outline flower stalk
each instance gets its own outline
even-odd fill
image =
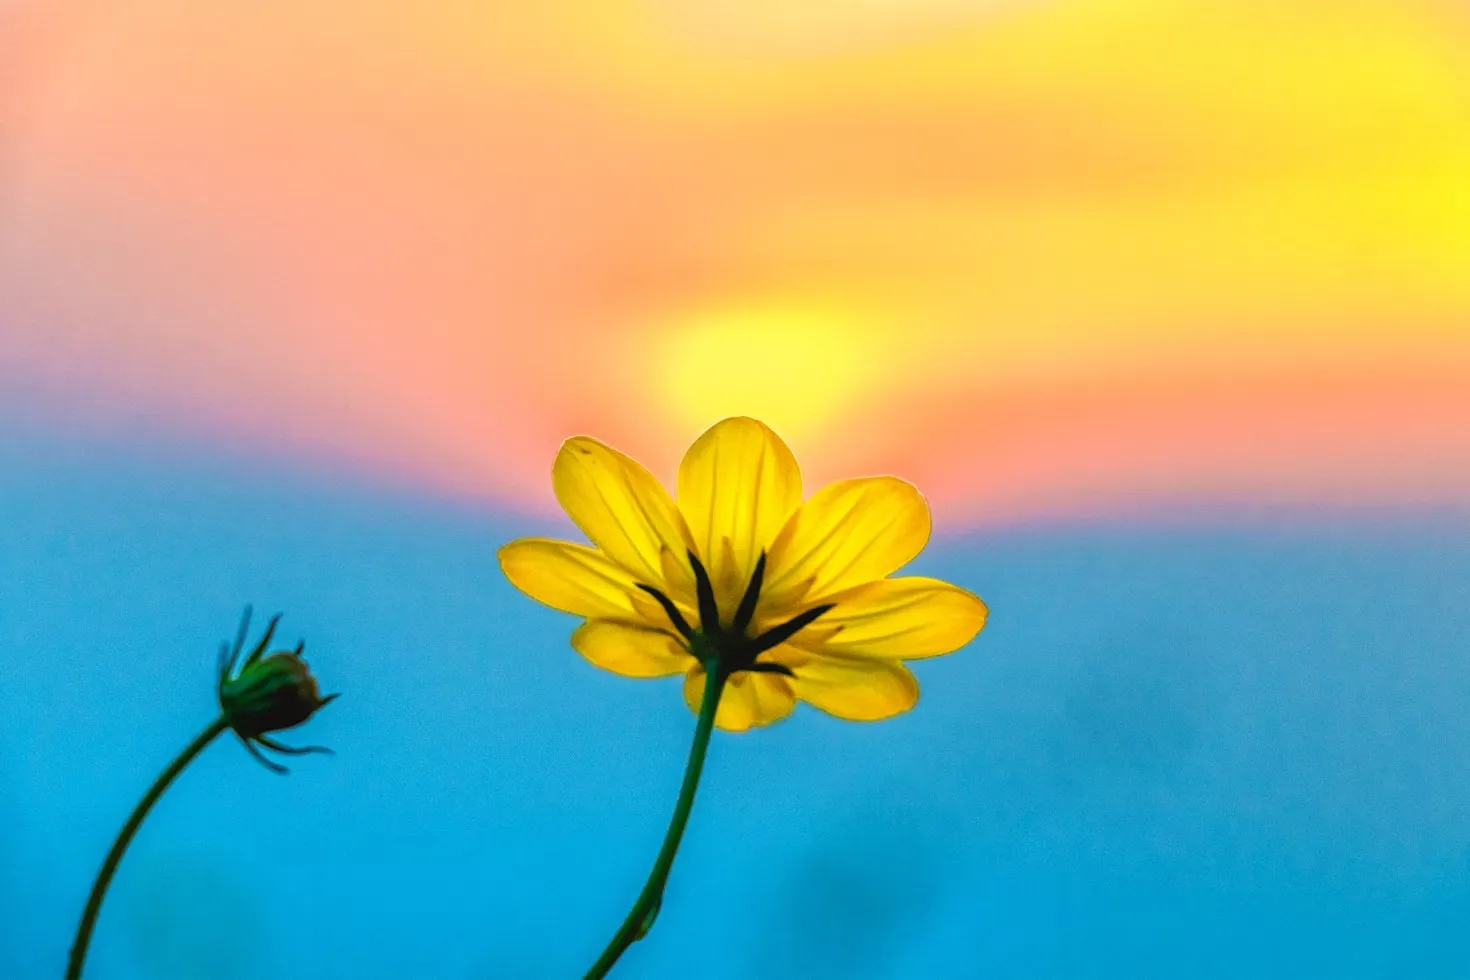
[[[661,848],[647,881],[623,923],[597,961],[586,974],[584,980],[602,980],[625,951],[649,932],[660,910],[664,891],[694,802],[721,695],[728,677],[727,671],[715,661],[707,665],[707,679],[697,718],[695,732],[675,810]]]
[[[233,649],[227,641],[220,649],[216,691],[221,712],[158,776],[131,813],[106,856],[83,911],[69,957],[66,980],[80,980],[90,942],[105,894],[127,849],[149,812],[176,778],[210,743],[227,730],[232,730],[254,757],[273,772],[286,773],[285,767],[264,757],[257,745],[282,754],[330,753],[320,746],[294,747],[275,742],[267,733],[292,728],[304,722],[338,695],[321,696],[316,682],[302,657],[303,643],[293,651],[281,651],[266,655],[280,616],[273,618],[259,642],[236,672],[243,651],[252,610],[246,607]]]
[[[91,937],[104,897],[124,853],[149,812],[178,775],[216,738],[229,728],[228,717],[223,714],[202,730],[163,771],[140,800],[119,833],[105,859],[97,877],[82,915],[70,953],[66,980],[80,980]]]

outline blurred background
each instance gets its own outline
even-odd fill
[[[494,562],[497,545],[519,534],[575,535],[550,496],[549,465],[563,437],[590,433],[638,456],[666,480],[696,433],[725,414],[757,414],[792,443],[813,487],[835,476],[887,471],[915,480],[932,498],[937,537],[913,570],[958,581],[990,602],[992,623],[965,651],[917,666],[925,697],[913,713],[876,725],[844,724],[810,709],[748,736],[719,736],[658,928],[626,956],[618,976],[738,978],[1470,977],[1470,11],[1461,0],[451,0],[438,2],[0,1],[0,637],[0,977],[57,977],[96,865],[146,783],[212,715],[213,654],[247,601],[276,612],[339,701],[293,737],[337,749],[276,778],[223,740],[181,778],[138,836],[103,910],[88,977],[130,979],[577,977],[602,947],[640,887],[672,808],[692,722],[674,681],[628,681],[590,668],[567,645],[573,621],[512,592]]]

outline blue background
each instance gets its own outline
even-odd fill
[[[1470,977],[1470,527],[1460,514],[1342,513],[1173,518],[940,536],[913,568],[975,589],[992,607],[991,624],[968,649],[915,667],[925,693],[914,713],[876,725],[843,724],[804,706],[784,724],[742,736],[719,735],[658,927],[623,959],[626,977]],[[5,432],[0,458],[0,622],[5,648],[0,719],[0,977],[58,977],[85,893],[113,834],[156,771],[211,719],[214,654],[248,600],[263,614],[283,610],[283,639],[301,639],[325,689],[344,696],[287,741],[332,745],[338,756],[301,758],[284,779],[259,768],[231,738],[215,743],[162,800],[127,856],[99,921],[89,979],[576,977],[592,961],[636,894],[666,827],[693,722],[673,681],[631,681],[592,669],[567,645],[574,621],[513,592],[497,570],[495,548],[519,533],[570,535],[567,524],[364,490],[353,480],[183,447],[120,451],[20,428]]]

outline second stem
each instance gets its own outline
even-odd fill
[[[694,736],[676,807],[661,849],[643,889],[622,925],[597,961],[585,976],[584,980],[602,980],[629,947],[647,933],[658,913],[667,881],[692,808],[722,691],[728,678],[724,670],[717,667],[707,674]]]
[[[161,773],[134,809],[115,840],[98,874],[81,918],[71,951],[66,976],[67,980],[80,980],[91,936],[107,889],[126,849],[150,810],[179,773],[206,747],[229,726],[227,718],[222,715],[201,732]]]

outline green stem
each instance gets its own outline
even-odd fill
[[[727,677],[724,671],[717,668],[708,673],[693,740],[675,810],[661,849],[643,889],[622,925],[597,961],[587,973],[584,980],[602,980],[626,950],[649,931],[660,908],[663,894],[695,797],[718,705]]]
[[[81,919],[71,952],[65,980],[80,980],[91,936],[106,891],[124,853],[136,832],[152,807],[182,770],[209,744],[230,726],[223,714],[201,732],[158,777],[137,805],[119,833],[98,874]]]

